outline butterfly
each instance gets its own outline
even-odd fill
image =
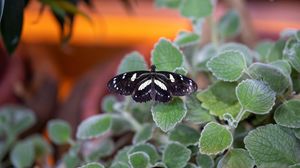
[[[191,79],[183,75],[166,71],[156,71],[155,65],[152,65],[150,71],[133,71],[120,74],[114,77],[108,82],[107,86],[110,92],[115,93],[122,95],[131,95],[134,101],[139,102],[146,102],[152,100],[160,102],[169,102],[173,96],[184,96],[192,93],[196,91],[198,87],[196,83]]]

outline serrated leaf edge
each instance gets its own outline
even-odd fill
[[[217,53],[217,55],[213,57],[208,61],[207,60],[206,66],[213,75],[219,80],[225,81],[228,82],[234,82],[241,78],[242,77],[244,72],[247,68],[247,64],[244,53],[240,52],[242,51],[235,50],[229,49],[231,50],[225,50],[221,52]],[[229,80],[218,76],[213,72],[211,67],[209,65],[212,60],[222,54],[226,53],[228,52],[235,52],[240,54],[241,55],[242,55],[243,60],[244,68],[240,75],[236,78],[232,80]]]
[[[233,142],[233,138],[232,134],[225,126],[220,124],[216,122],[209,122],[209,123],[205,125],[200,135],[199,143],[198,144],[199,150],[201,154],[211,155],[215,155],[219,153],[222,153],[231,146]],[[221,151],[214,153],[203,153],[200,143],[202,138],[202,134],[205,130],[209,124],[216,124],[220,126],[225,128],[230,134],[231,138],[231,141],[229,145],[227,146]]]
[[[138,151],[136,152],[134,152],[128,155],[128,160],[130,167],[134,167],[133,166],[131,162],[130,157],[135,154],[139,154],[138,153],[143,155],[147,158],[148,162],[148,164],[152,164],[150,162],[150,157],[149,156],[146,152]]]
[[[263,113],[260,113],[259,111],[259,113],[252,111],[248,109],[243,109],[245,108],[241,105],[243,104],[240,104],[244,111],[247,111],[252,113],[255,114],[261,115],[269,113],[272,109],[275,104],[276,96],[276,92],[271,89],[269,85],[266,83],[260,80],[251,79],[247,79],[245,80],[244,80],[238,84],[235,90],[235,93],[239,103],[240,103],[240,100],[238,96],[237,95],[237,89],[241,84],[246,82],[247,81],[254,80],[252,81],[257,81],[261,82],[265,85],[271,90],[273,91],[274,95],[275,95],[274,98],[272,106],[269,108],[271,109],[267,109],[269,110]]]
[[[169,145],[174,144],[175,144],[184,148],[188,150],[189,155],[191,155],[191,150],[190,150],[185,146],[182,144],[178,142],[173,141],[175,142],[172,141],[171,143],[167,144],[167,145],[164,150],[162,156],[162,160],[164,164],[165,156],[165,150]],[[188,163],[188,160],[187,161]]]
[[[277,124],[285,127],[297,129],[298,128],[300,128],[300,127],[293,126],[284,124],[278,122],[277,117],[275,117],[277,112],[280,107],[285,105],[289,102],[299,102],[300,104],[300,101],[296,99],[293,99],[286,101],[281,104],[281,105],[277,107],[274,113],[274,117],[273,117],[276,123]]]

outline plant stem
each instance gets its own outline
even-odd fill
[[[237,116],[236,115],[236,119],[235,119],[237,123],[238,124],[242,118],[246,111],[246,109],[245,111],[242,107],[241,109]]]

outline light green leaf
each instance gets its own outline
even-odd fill
[[[145,168],[149,167],[149,161],[150,159],[148,155],[144,152],[134,152],[129,155],[129,162],[132,168]]]
[[[153,131],[153,127],[152,124],[146,124],[144,125],[143,125],[142,129],[134,135],[133,142],[133,144],[142,143],[146,142],[147,141],[152,138]]]
[[[280,70],[286,75],[288,76],[291,75],[292,69],[289,63],[287,62],[289,61],[283,60],[279,60],[269,63],[274,66]]]
[[[235,117],[239,112],[241,108],[241,107],[235,94],[235,89],[237,85],[237,83],[232,83],[219,81],[214,84],[204,91],[197,94],[197,98],[201,101],[202,101],[202,107],[203,107],[209,110],[210,114],[223,118],[224,113],[229,113],[233,116]]]
[[[159,156],[154,146],[148,143],[144,144],[138,144],[132,147],[130,151],[129,150],[128,154],[131,154],[135,152],[144,152],[148,155],[150,159],[150,163],[153,164],[157,163],[156,162],[159,158]]]
[[[0,110],[0,126],[6,127],[6,128],[10,130],[10,134],[14,134],[17,135],[21,133],[34,125],[36,121],[36,118],[31,110],[27,108],[19,106],[14,105],[11,105],[7,106],[3,106]]]
[[[214,161],[211,156],[198,153],[196,157],[196,159],[197,165],[201,167],[202,168],[213,168],[214,166]]]
[[[282,59],[283,55],[283,52],[285,44],[285,40],[283,39],[279,39],[279,40],[275,42],[275,43],[268,52],[267,56],[267,60],[265,61],[270,62],[271,62]]]
[[[246,136],[244,140],[245,146],[259,168],[261,164],[264,167],[271,167],[267,165],[271,165],[274,167],[287,167],[294,164],[298,163],[300,159],[300,147],[295,137],[291,135],[283,130],[277,125],[270,124],[268,125],[259,127],[252,131]]]
[[[222,152],[231,146],[233,139],[231,132],[225,127],[219,124],[214,122],[211,122],[206,125],[201,133],[199,144],[200,153],[209,155],[221,153]]]
[[[236,94],[239,101],[244,110],[257,114],[265,114],[269,112],[272,108],[275,103],[276,95],[274,91],[270,89],[270,87],[261,81],[255,80],[250,80],[248,79],[243,81],[237,86],[236,90]]]
[[[194,53],[193,61],[192,63],[195,68],[199,71],[209,71],[207,67],[207,63],[211,58],[216,56],[217,55],[217,51],[215,47],[210,43],[201,48],[201,50],[197,51],[195,55]]]
[[[41,158],[45,157],[49,154],[52,153],[52,149],[49,143],[40,135],[34,135],[27,138],[26,137],[26,141],[27,141],[31,142],[34,149],[35,157],[36,158]]]
[[[182,144],[187,146],[191,145],[196,144],[200,136],[199,132],[194,129],[182,124],[178,124],[173,130],[169,132],[169,139],[172,141],[176,141]]]
[[[212,58],[207,64],[208,69],[212,72],[214,76],[221,80],[228,81],[236,81],[242,76],[243,72],[247,67],[245,59],[242,53],[238,51],[230,50],[229,50],[218,54],[217,56]]]
[[[293,38],[289,38],[285,45],[283,52],[284,58],[288,60],[289,62],[293,67],[296,71],[300,72],[300,41],[297,41],[295,37],[291,37]]]
[[[106,112],[111,113],[109,112],[113,112],[115,111],[113,107],[114,105],[117,101],[115,96],[111,95],[108,95],[103,98],[101,106],[103,111]]]
[[[198,19],[211,15],[213,9],[213,5],[211,1],[209,0],[200,0],[202,1],[196,0],[182,0],[182,2],[180,6],[180,11],[182,16],[192,19]]]
[[[121,62],[118,68],[118,74],[124,73],[126,72],[142,70],[147,70],[148,68],[143,56],[138,52],[134,51],[126,55],[125,56]]]
[[[289,75],[287,75],[281,70],[272,65],[260,63],[254,63],[248,68],[248,72],[253,79],[260,80],[264,81],[264,82],[270,86],[270,88],[278,94],[283,94],[289,86],[291,88],[292,83],[290,78]]]
[[[190,158],[191,152],[191,151],[181,144],[177,143],[178,142],[175,142],[168,144],[164,150],[163,153],[162,159],[168,168],[181,168],[185,166]]]
[[[296,128],[298,129],[293,129],[295,135],[299,140],[300,138],[300,128]]]
[[[183,67],[178,67],[174,70],[174,74],[175,73],[183,75],[187,75],[188,71],[188,70]]]
[[[300,163],[299,163],[292,165],[287,168],[300,168]]]
[[[174,42],[177,46],[182,47],[195,44],[199,43],[200,39],[200,36],[197,34],[192,32],[182,31],[177,35],[177,36],[174,41]]]
[[[226,43],[222,45],[218,48],[218,53],[222,53],[226,51],[237,51],[241,52],[245,59],[247,63],[247,65],[250,65],[253,61],[253,53],[247,46],[240,43],[230,42],[228,43]]]
[[[89,139],[101,136],[102,135],[108,131],[111,127],[112,120],[112,116],[107,114],[101,115],[96,115],[86,119],[82,122],[80,124],[78,127],[77,131],[76,136],[78,139]]]
[[[247,151],[243,149],[236,148],[236,149],[229,150],[226,154],[219,162],[217,167],[220,168],[253,168],[255,164],[255,163],[252,159]]]
[[[294,128],[300,128],[300,101],[293,99],[295,100],[290,100],[285,102],[276,109],[274,116],[274,118],[277,124],[287,127]]]
[[[131,126],[131,124],[126,120],[128,119],[126,119],[120,115],[112,115],[111,128],[112,133],[116,135],[119,135],[123,133],[132,129]]]
[[[226,12],[226,13],[221,19],[218,24],[218,29],[221,36],[221,37],[225,38],[232,37],[236,36],[240,31],[240,21],[238,13],[234,10],[230,10]]]
[[[127,165],[128,161],[128,153],[132,148],[132,146],[127,146],[118,151],[114,158],[113,163],[119,163],[117,162],[126,163]]]
[[[198,94],[194,93],[196,94],[193,94],[186,96],[186,98],[187,114],[185,118],[185,120],[191,122],[195,124],[199,124],[208,122],[213,120],[213,116],[209,114],[208,110],[204,109],[201,105],[200,101],[198,100],[196,96]]]
[[[92,162],[90,163],[89,163],[80,167],[81,168],[106,168],[101,164],[96,162]]]
[[[80,158],[76,155],[68,153],[64,155],[62,160],[63,160],[64,167],[68,168],[72,168],[79,167],[80,163]]]
[[[270,52],[271,49],[274,44],[273,42],[269,41],[263,41],[259,42],[256,46],[255,49],[258,53],[259,54],[258,59],[261,62],[267,62],[267,58],[268,52]]]
[[[70,139],[71,141],[71,128],[69,124],[65,121],[58,119],[54,119],[56,120],[51,120],[47,125],[47,130],[49,134],[49,138],[56,144],[65,144],[69,142]]]
[[[88,161],[99,161],[101,158],[106,157],[112,154],[114,151],[115,146],[113,141],[110,139],[104,139],[101,143],[93,148],[91,152],[87,157],[85,160]]]
[[[163,38],[161,38],[155,45],[154,49],[152,50],[151,59],[152,64],[156,65],[157,70],[164,71],[174,71],[177,67],[181,67],[183,64],[183,56],[182,52],[167,39]]]
[[[10,154],[10,159],[14,167],[21,168],[27,167],[31,167],[33,165],[34,161],[35,154],[34,152],[34,148],[32,144],[32,142],[28,141],[20,141],[22,142],[18,142],[13,148],[11,153]]]
[[[176,126],[177,123],[180,123],[185,116],[187,111],[186,107],[182,100],[179,98],[174,98],[170,103],[166,104],[162,104],[162,103],[152,106],[151,110],[153,118],[157,126],[165,132],[166,132],[172,129]]]
[[[110,167],[111,168],[130,168],[128,164],[123,162],[117,162],[113,163]]]
[[[161,7],[174,8],[178,8],[181,2],[181,0],[155,0],[155,4],[157,7]]]

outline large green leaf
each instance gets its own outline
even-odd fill
[[[269,63],[274,66],[280,70],[286,75],[288,76],[291,75],[292,69],[290,65],[287,60],[279,60]]]
[[[196,98],[197,93],[194,94],[186,96],[186,101],[185,101],[187,108],[187,114],[185,118],[185,120],[193,123],[198,124],[205,123],[213,120],[213,116],[209,114],[208,110],[204,109],[201,105],[200,101]]]
[[[191,153],[192,152],[183,145],[176,142],[174,142],[169,144],[168,144],[164,150],[163,153],[162,159],[165,164],[168,168],[183,168],[187,163],[190,158]]]
[[[229,50],[229,51],[231,50],[232,51],[236,51],[241,52],[243,56],[244,56],[248,66],[249,65],[253,62],[254,55],[253,57],[253,52],[245,45],[240,43],[230,42],[228,43],[226,43],[222,45],[218,48],[218,53],[222,53]]]
[[[102,135],[108,131],[111,127],[112,123],[112,116],[107,114],[103,114],[105,115],[96,115],[86,119],[82,122],[80,124],[78,127],[77,131],[76,136],[78,139],[89,139],[97,137]]]
[[[290,100],[285,102],[276,109],[274,116],[274,118],[277,124],[287,127],[294,128],[300,128],[300,101],[298,100]]]
[[[247,149],[254,160],[258,167],[287,167],[294,164],[299,163],[300,159],[300,147],[295,137],[290,134],[286,132],[277,125],[268,124],[268,125],[259,127],[252,131],[245,137],[244,142]]]
[[[207,89],[197,94],[197,98],[202,102],[202,107],[203,107],[209,110],[210,114],[215,115],[221,118],[223,118],[224,113],[229,113],[233,116],[236,116],[239,112],[241,108],[241,107],[235,94],[235,89],[237,85],[237,83],[232,83],[219,81],[211,86]]]
[[[205,17],[211,15],[213,9],[213,5],[211,1],[209,0],[182,0],[182,2],[180,8],[181,15],[192,19],[197,19]]]
[[[32,142],[28,141],[20,141],[14,146],[11,153],[10,154],[10,159],[14,167],[21,168],[26,167],[30,167],[33,165],[34,161],[35,154],[34,152],[34,148],[32,144]]]
[[[152,64],[156,65],[157,70],[168,71],[174,71],[177,67],[181,67],[183,64],[183,55],[181,51],[168,40],[164,38],[161,38],[155,45],[154,49],[152,50],[151,59]]]
[[[199,141],[199,145],[200,153],[210,155],[217,154],[222,152],[231,146],[232,142],[233,142],[233,138],[231,133],[226,127],[214,122],[211,122],[206,125],[201,133],[201,136]]]
[[[234,10],[228,10],[225,15],[221,18],[218,24],[219,27],[218,28],[220,35],[224,38],[233,37],[237,35],[239,33],[240,29],[240,21],[238,13]]]
[[[151,124],[144,124],[141,130],[135,134],[133,140],[133,144],[146,142],[147,141],[152,138],[153,130],[153,125]]]
[[[195,159],[196,159],[196,161],[197,165],[201,167],[202,168],[213,168],[214,166],[214,161],[211,156],[198,153]]]
[[[252,159],[247,151],[243,149],[236,148],[236,149],[229,150],[226,154],[219,162],[217,167],[220,168],[253,168],[255,164],[255,163]]]
[[[196,70],[201,71],[208,71],[207,64],[208,61],[213,57],[217,55],[217,51],[213,44],[209,44],[211,43],[208,44],[204,46],[194,54],[193,61],[192,63],[195,68],[196,66]]]
[[[87,161],[97,161],[104,157],[106,157],[112,154],[114,151],[115,146],[113,141],[110,139],[105,139],[104,141],[103,139],[99,145],[93,144],[91,145],[94,145],[93,149],[91,149],[91,151],[87,156],[85,159]]]
[[[22,30],[23,22],[23,15],[24,5],[24,0],[8,0],[1,2],[3,6],[3,2],[4,3],[3,16],[2,14],[1,25],[1,33],[4,44],[7,50],[10,54],[14,51],[18,44],[19,43]]]
[[[177,36],[174,41],[175,44],[180,47],[184,47],[190,45],[197,44],[200,40],[200,36],[198,34],[191,32],[181,31]]]
[[[285,40],[283,39],[279,39],[279,40],[275,42],[275,43],[270,49],[267,54],[266,59],[267,62],[271,62],[282,59],[283,55],[283,52],[285,44]]]
[[[287,41],[283,51],[284,58],[288,60],[295,70],[296,69],[299,73],[300,71],[300,41],[296,40],[296,38],[292,37]]]
[[[35,135],[31,136],[27,138],[26,137],[26,141],[28,141],[32,143],[32,147],[34,148],[35,158],[46,158],[51,152],[52,154],[52,149],[50,145],[46,139],[45,139],[40,135]]]
[[[187,146],[196,144],[199,139],[200,135],[198,131],[192,128],[182,124],[177,125],[172,131],[169,132],[169,139],[173,141],[176,141],[182,144]]]
[[[174,98],[170,103],[166,104],[162,104],[162,103],[154,105],[151,110],[153,118],[153,119],[158,127],[162,129],[165,133],[166,132],[172,129],[176,126],[176,124],[182,121],[182,120],[185,116],[187,112],[186,106],[180,98]]]
[[[289,76],[290,75],[285,74],[282,70],[272,65],[260,63],[254,63],[248,68],[248,72],[252,78],[257,80],[261,80],[268,84],[272,90],[276,92],[278,95],[283,94],[286,90],[287,88],[292,87],[292,82]]]
[[[209,69],[213,74],[215,76],[219,79],[225,81],[236,81],[242,76],[243,72],[247,67],[245,57],[241,52],[232,50],[228,50],[218,54],[215,58],[214,56],[209,62],[208,60],[207,66]]]
[[[275,103],[276,93],[267,85],[263,82],[261,81],[248,79],[243,81],[237,86],[236,90],[236,94],[239,101],[244,110],[257,114],[265,114],[269,112],[272,108]]]
[[[135,51],[136,52],[132,52],[126,55],[121,62],[118,68],[118,74],[119,74],[131,71],[145,70],[149,69],[147,67],[147,65],[144,59],[144,58],[140,53]]]
[[[271,49],[274,44],[272,41],[262,41],[258,43],[257,44],[255,48],[256,52],[257,50],[258,56],[258,60],[261,62],[267,62],[267,57],[268,53]]]
[[[54,120],[52,120],[47,124],[47,128],[49,135],[49,137],[54,143],[59,144],[64,144],[69,142],[70,139],[71,141],[71,129],[70,125],[66,122],[62,120],[58,119]]]
[[[115,111],[113,107],[114,105],[117,101],[115,96],[111,95],[108,95],[104,97],[101,104],[102,110],[105,112],[113,112]]]

